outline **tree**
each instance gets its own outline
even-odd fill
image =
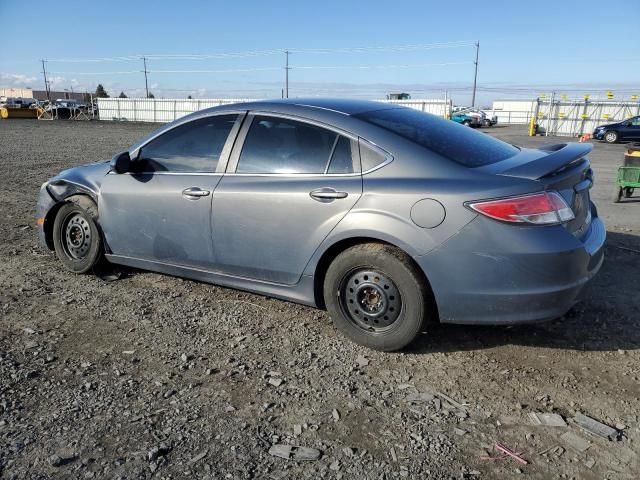
[[[153,93],[149,92],[148,97],[146,98],[152,99],[156,98],[155,97]]]
[[[109,98],[109,96],[102,84],[98,84],[96,90],[95,94],[94,96],[98,98]]]
[[[118,98],[128,98],[126,94],[122,91],[121,90],[120,96],[119,94]]]

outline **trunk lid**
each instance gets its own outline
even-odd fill
[[[486,172],[504,176],[522,178],[538,182],[547,190],[555,190],[561,195],[574,212],[575,218],[565,224],[565,228],[577,237],[582,238],[587,231],[591,221],[591,213],[589,191],[593,181],[593,173],[586,155],[594,148],[591,144],[571,143],[567,144],[556,144],[543,146],[537,149],[522,149],[520,153],[506,160],[482,167]]]

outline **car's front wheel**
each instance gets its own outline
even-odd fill
[[[55,218],[53,229],[53,238],[56,255],[63,265],[69,270],[75,273],[85,273],[91,270],[103,257],[103,250],[99,231],[96,223],[97,213],[97,208],[94,202],[87,197],[81,196],[72,197],[60,208]]]
[[[610,143],[616,143],[618,140],[619,136],[617,132],[613,131],[607,131],[604,136],[604,138],[605,142]]]
[[[374,243],[355,245],[340,253],[330,265],[325,276],[324,289],[324,297],[326,305],[336,327],[349,338],[358,344],[378,350],[387,351],[399,350],[409,344],[418,334],[425,325],[428,317],[428,291],[421,274],[404,252],[392,246]]]

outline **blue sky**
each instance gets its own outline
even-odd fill
[[[0,17],[3,21],[3,39],[0,45],[0,86],[43,87],[40,59],[47,59],[53,88],[93,89],[101,82],[113,96],[123,90],[130,96],[143,94],[142,55],[149,55],[149,84],[156,97],[232,97],[239,98],[280,97],[284,82],[284,49],[295,50],[290,56],[290,96],[351,96],[377,98],[391,91],[408,91],[415,98],[441,98],[447,89],[457,104],[470,103],[475,40],[481,42],[478,78],[480,104],[496,98],[531,98],[538,93],[554,91],[576,97],[588,92],[596,95],[610,89],[621,99],[640,92],[640,36],[628,18],[640,16],[639,0],[616,0],[608,13],[608,2],[596,1],[425,1],[254,1],[219,2],[196,0],[153,2],[111,0],[106,2],[0,0]],[[440,44],[438,48],[375,49],[381,47]],[[197,55],[191,58],[166,58],[170,55]],[[238,56],[214,56],[223,53],[243,53]],[[49,30],[44,23],[48,17],[52,22]],[[126,61],[115,61],[117,57],[127,57]]]

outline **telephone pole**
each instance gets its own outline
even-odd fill
[[[144,69],[145,80],[145,84],[146,98],[149,98],[148,83],[147,72],[148,74],[146,62],[146,57],[142,57],[143,61]]]
[[[289,69],[290,71],[289,62],[289,51],[285,49],[285,89],[284,98],[289,98]]]
[[[478,40],[475,44],[476,48],[476,55],[474,64],[475,66],[474,77],[473,88],[472,101],[472,105],[470,106],[474,107],[475,105],[476,94],[477,74],[478,68],[479,46],[479,42]]]
[[[49,85],[47,80],[45,64],[45,60],[43,58],[42,60],[42,64],[44,80],[45,88],[47,95],[47,100],[50,101],[50,92]]]

